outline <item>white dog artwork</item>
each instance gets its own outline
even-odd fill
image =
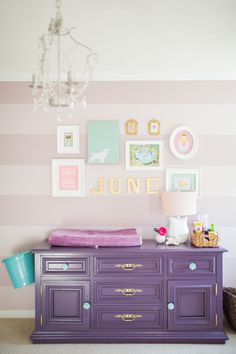
[[[89,163],[96,163],[94,162],[101,163],[105,163],[105,161],[107,158],[109,153],[109,149],[107,148],[103,149],[102,151],[98,152],[91,153],[91,155],[89,159]]]

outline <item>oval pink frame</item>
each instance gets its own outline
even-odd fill
[[[184,126],[180,126],[173,130],[173,131],[170,136],[169,145],[171,151],[176,158],[181,159],[189,159],[193,157],[196,153],[198,149],[199,142],[197,133],[191,127],[182,125]],[[185,137],[186,141],[180,142],[181,146],[177,147],[176,145],[176,141],[177,137],[181,134],[181,131]],[[190,141],[191,146],[187,146],[187,135],[188,133],[191,137],[191,143]],[[189,152],[185,149],[188,148]],[[182,148],[182,153],[181,151]]]

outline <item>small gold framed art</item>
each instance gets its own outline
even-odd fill
[[[137,135],[138,131],[138,124],[137,120],[133,119],[129,119],[128,121],[127,119],[125,126],[125,130],[127,135]]]
[[[160,135],[160,123],[157,119],[153,119],[148,122],[148,133],[151,135]]]

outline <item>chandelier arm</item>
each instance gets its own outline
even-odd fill
[[[91,52],[92,52],[92,49],[88,46],[84,44],[83,44],[74,38],[71,33],[72,29],[73,29],[75,28],[71,28],[68,32],[68,34],[72,41],[73,41],[78,45],[86,49]]]
[[[73,42],[82,47],[86,49],[92,53],[95,54],[97,53],[93,53],[93,49],[88,46],[80,42],[73,37],[71,33],[76,27],[72,27],[71,29],[65,29],[65,32],[61,32],[57,34],[61,36],[66,36],[68,35]]]

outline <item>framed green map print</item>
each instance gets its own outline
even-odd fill
[[[149,140],[145,141],[141,140],[130,140],[126,142],[126,169],[129,170],[158,170],[162,169],[163,161],[163,153],[162,151],[163,147],[163,141],[153,140]]]

